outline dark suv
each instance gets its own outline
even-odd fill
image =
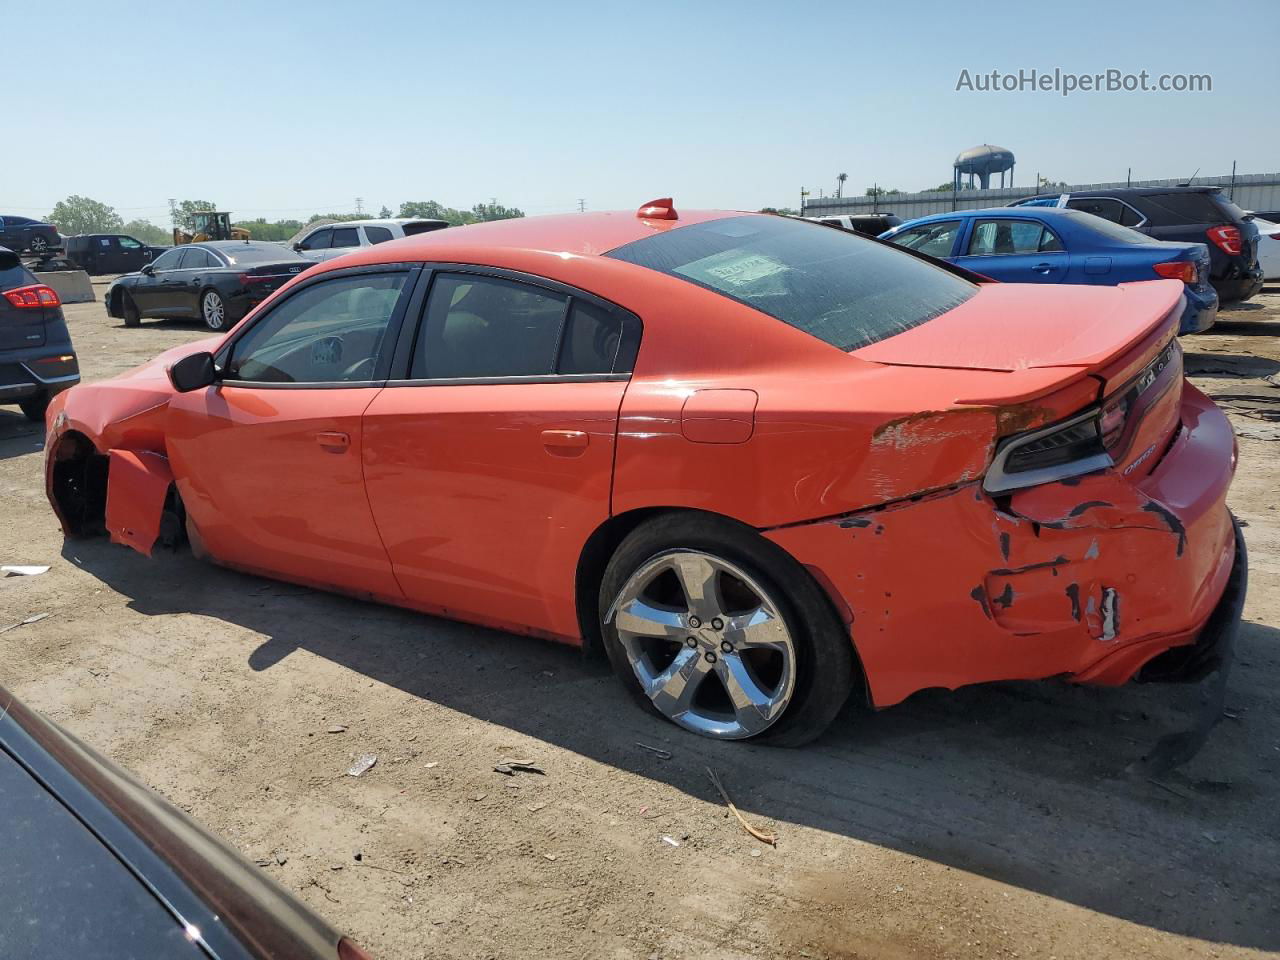
[[[1185,186],[1105,189],[1061,194],[1047,194],[1016,201],[1009,206],[1044,206],[1076,209],[1137,230],[1158,240],[1206,243],[1211,256],[1210,279],[1222,302],[1247,300],[1262,288],[1263,272],[1258,261],[1258,230],[1250,218],[1215,186]]]
[[[35,421],[42,421],[51,396],[78,383],[80,378],[78,364],[57,294],[23,267],[17,253],[0,246],[0,404],[17,403],[28,418]]]
[[[66,256],[80,268],[92,275],[111,274],[122,274],[136,272],[156,258],[168,248],[148,245],[130,236],[115,234],[82,234],[68,238],[66,242]]]
[[[40,256],[61,248],[62,244],[58,230],[51,224],[18,216],[0,215],[0,245],[20,254],[29,252],[34,255]]]

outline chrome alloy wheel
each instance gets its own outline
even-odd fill
[[[211,291],[206,293],[202,301],[202,308],[203,318],[210,330],[219,330],[223,327],[225,320],[225,310],[222,298],[215,292]]]
[[[664,716],[691,731],[719,739],[742,739],[761,733],[781,717],[793,694],[797,659],[792,638],[775,601],[752,578],[734,564],[708,553],[681,548],[650,558],[626,581],[608,614],[635,675],[645,693]]]

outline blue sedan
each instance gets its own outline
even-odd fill
[[[1111,285],[1164,278],[1184,281],[1186,302],[1180,325],[1180,334],[1204,332],[1215,322],[1219,297],[1209,281],[1210,257],[1205,244],[1158,241],[1131,229],[1077,210],[1023,207],[957,211],[912,220],[882,234],[880,238],[922,253],[937,257],[1002,282],[1029,283],[1071,283]]]

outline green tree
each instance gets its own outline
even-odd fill
[[[136,219],[123,225],[119,232],[129,235],[146,244],[157,245],[172,244],[172,234],[147,220]]]
[[[174,226],[178,227],[189,233],[194,231],[195,227],[194,220],[194,214],[198,211],[214,211],[218,209],[212,202],[200,200],[183,200],[178,204],[176,209]]]
[[[385,219],[392,218],[394,215],[390,208],[385,205],[383,205],[380,210],[378,215],[380,219]]]
[[[503,206],[495,201],[491,204],[478,203],[472,209],[472,213],[477,221],[483,222],[524,217],[524,212],[517,208]]]
[[[398,216],[403,218],[407,217],[444,220],[454,226],[475,222],[475,216],[469,211],[463,211],[444,206],[436,201],[429,201],[405,202],[401,203]]]
[[[72,195],[56,204],[47,219],[56,226],[63,235],[70,235],[89,233],[109,233],[118,232],[123,225],[122,219],[114,208],[89,198],[77,195]]]
[[[953,182],[949,181],[934,187],[926,188],[923,192],[953,192]]]
[[[759,212],[784,216],[801,216],[800,212],[794,208],[784,207],[779,208],[773,207],[760,208]]]
[[[314,223],[318,221],[335,222],[340,222],[365,219],[364,214],[346,213],[316,213],[309,218],[308,224]]]
[[[248,221],[236,222],[233,226],[246,229],[254,240],[274,241],[286,241],[303,228],[303,224],[296,220],[280,220],[269,223],[264,217]]]
[[[896,195],[902,192],[896,188],[891,188],[887,189],[873,186],[866,188],[864,195],[868,197],[874,197]]]

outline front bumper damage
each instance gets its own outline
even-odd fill
[[[1243,542],[1224,503],[1235,462],[1235,438],[1223,412],[1195,388],[1184,384],[1178,430],[1166,448],[1145,460],[1147,474],[1127,476],[1115,469],[992,498],[976,483],[849,515],[769,530],[765,534],[814,572],[846,616],[874,706],[886,707],[921,689],[1002,680],[1064,676],[1080,682],[1112,685],[1127,682],[1150,664],[1149,679],[1174,666],[1166,651],[1204,646],[1223,651],[1221,617],[1239,616],[1239,603],[1225,601]],[[1188,656],[1187,674],[1211,670],[1215,655]]]

